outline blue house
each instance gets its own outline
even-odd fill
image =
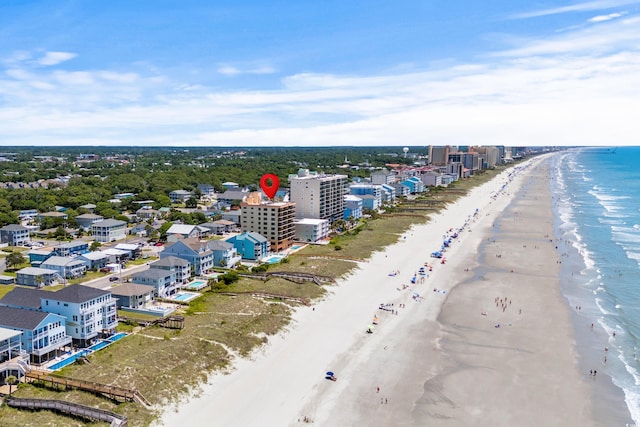
[[[425,191],[425,187],[426,188],[424,184],[419,178],[415,177],[411,177],[401,182],[403,186],[404,185],[408,187],[410,191],[411,194],[421,193]]]
[[[345,206],[343,219],[346,220],[352,219],[355,220],[362,218],[363,210],[363,200],[359,196],[349,195],[345,195]]]
[[[84,241],[75,241],[71,242],[65,243],[54,248],[51,254],[62,257],[66,257],[84,254],[89,252],[89,244]]]
[[[4,306],[0,306],[0,327],[16,330],[22,332],[21,339],[23,350],[30,354],[31,362],[36,363],[41,363],[58,356],[63,347],[71,345],[73,339],[66,334],[66,320],[63,316],[53,313],[44,313],[46,312]]]
[[[236,249],[239,254],[243,259],[254,260],[258,260],[266,256],[269,250],[269,241],[264,237],[258,233],[254,232],[244,232],[244,233],[234,236],[226,240],[226,242],[231,243]]]
[[[160,254],[161,259],[170,256],[174,256],[189,261],[193,267],[194,275],[201,275],[211,273],[214,266],[221,266],[232,267],[241,260],[234,246],[229,243],[215,240],[209,241],[202,241],[192,238],[186,238],[166,246]]]

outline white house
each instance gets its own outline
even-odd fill
[[[294,221],[295,233],[295,240],[303,242],[316,242],[328,237],[330,229],[329,221],[325,219],[317,219],[305,218]]]
[[[124,221],[112,219],[108,219],[92,224],[91,229],[94,240],[103,243],[107,243],[126,238],[126,222]]]
[[[103,290],[81,285],[71,285],[60,290],[41,297],[43,311],[58,314],[66,318],[66,333],[77,343],[81,346],[90,345],[93,340],[101,333],[109,335],[113,333],[118,323],[116,312],[116,302],[110,291]]]

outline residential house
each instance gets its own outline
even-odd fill
[[[27,267],[17,271],[16,276],[16,282],[18,285],[31,286],[39,288],[58,283],[64,283],[65,279],[55,270],[36,267]]]
[[[36,363],[40,364],[58,356],[64,347],[71,345],[73,339],[66,334],[66,319],[58,314],[4,306],[0,306],[0,327],[16,330],[22,332],[21,339],[23,350],[30,354],[32,363]]]
[[[83,254],[89,252],[89,244],[84,241],[74,241],[59,245],[53,249],[51,254],[54,255],[64,257],[75,256]]]
[[[395,182],[396,178],[395,174],[391,172],[386,169],[382,169],[384,170],[373,172],[371,174],[371,180],[372,184],[382,185],[383,184],[391,184]]]
[[[124,221],[112,219],[108,219],[95,223],[91,227],[92,235],[95,240],[102,243],[107,243],[126,238],[126,227],[127,223]]]
[[[212,240],[208,242],[214,256],[214,266],[218,266],[232,268],[241,261],[241,257],[238,253],[234,245],[225,241],[216,240]]]
[[[381,204],[380,198],[377,197],[373,195],[367,194],[363,195],[358,195],[358,197],[362,199],[363,209],[364,210],[376,210],[380,208]]]
[[[13,224],[9,224],[0,228],[0,243],[5,243],[11,246],[23,246],[31,241],[29,233],[29,229],[21,225]]]
[[[246,198],[250,193],[247,191],[243,191],[235,189],[230,189],[221,194],[217,195],[217,199],[219,203],[225,204],[229,206],[234,205],[238,205],[242,202],[246,200]]]
[[[256,261],[266,257],[269,251],[269,241],[263,236],[255,232],[245,232],[227,239],[226,242],[233,244],[240,256],[244,259],[252,260]]]
[[[88,203],[90,204],[85,204],[78,207],[81,210],[85,210],[89,212],[89,213],[93,213],[97,206],[94,204]]]
[[[365,184],[353,184],[349,186],[349,190],[350,194],[355,195],[363,199],[363,206],[365,209],[369,209],[373,210],[377,209],[382,205],[383,197],[383,189],[381,185]],[[366,198],[361,196],[372,196],[376,200],[371,200],[371,198]]]
[[[294,220],[295,234],[295,240],[303,242],[317,242],[328,237],[330,229],[329,221],[325,219],[319,219],[306,218],[302,219]]]
[[[155,219],[158,215],[158,211],[153,209],[154,208],[150,207],[144,206],[136,211],[136,217],[140,220],[148,220]]]
[[[237,224],[232,221],[225,220],[221,219],[216,221],[200,224],[200,226],[209,229],[211,234],[221,235],[229,233],[234,231],[238,228]]]
[[[187,260],[173,256],[167,256],[150,264],[151,269],[155,268],[170,271],[176,273],[176,282],[180,285],[189,283],[191,279],[191,263]]]
[[[191,238],[201,238],[201,233],[200,229],[196,225],[180,224],[174,224],[167,230],[166,234],[167,238],[166,237],[167,242],[173,242],[184,239]]]
[[[200,241],[193,238],[189,238],[175,242],[166,246],[160,254],[161,259],[170,256],[174,256],[189,261],[193,267],[193,275],[204,275],[210,273],[215,266],[221,266],[223,260],[226,267],[232,267],[241,260],[233,246],[229,243],[218,241]]]
[[[422,173],[420,177],[422,182],[427,186],[437,187],[439,186],[443,186],[442,182],[442,178],[443,174],[441,172],[434,170],[429,170],[431,171],[426,171]]]
[[[26,252],[26,253],[29,258],[30,265],[33,267],[38,267],[47,259],[52,256],[52,250],[45,250],[33,249]]]
[[[19,287],[15,287],[0,299],[0,306],[3,306],[30,310],[41,311],[42,302],[41,297],[50,295],[50,291],[47,291],[39,289]]]
[[[79,256],[75,258],[85,263],[87,270],[98,270],[105,267],[110,261],[108,255],[100,251],[93,251]]]
[[[202,196],[212,197],[215,196],[215,189],[212,185],[208,184],[199,184],[198,183],[197,188],[200,192]]]
[[[348,220],[350,219],[357,220],[361,218],[363,213],[363,201],[360,197],[352,195],[344,195],[345,201],[344,220]]]
[[[57,211],[50,211],[52,212],[39,213],[37,217],[38,221],[41,221],[46,218],[56,219],[61,221],[65,221],[68,220],[68,216],[66,213]]]
[[[73,338],[74,342],[83,347],[89,345],[99,334],[110,335],[114,332],[118,323],[116,311],[116,302],[110,291],[103,290],[81,285],[70,285],[56,292],[52,292],[42,297],[42,311],[58,314],[66,318],[66,333]]]
[[[18,215],[18,219],[21,221],[26,220],[32,220],[37,217],[38,213],[39,212],[35,209],[28,209],[24,210],[21,210]]]
[[[51,256],[39,266],[42,268],[57,271],[61,276],[67,279],[81,277],[85,275],[87,268],[85,262],[76,258],[56,256]]]
[[[5,328],[0,328],[0,382],[5,384],[8,376],[11,375],[16,376],[18,380],[24,377],[30,369],[29,364],[29,355],[22,349],[21,340],[22,332],[16,330]]]
[[[0,285],[10,285],[15,284],[15,277],[13,276],[4,275],[0,275]]]
[[[116,300],[117,308],[143,309],[148,305],[153,302],[153,298],[155,290],[152,286],[136,284],[134,283],[126,283],[111,289],[112,295]]]
[[[127,252],[127,258],[132,260],[140,258],[142,254],[142,247],[138,244],[134,244],[120,243],[115,246],[115,249]]]
[[[404,185],[408,187],[411,194],[415,194],[424,192],[425,191],[425,187],[424,183],[417,177],[413,176],[402,181],[402,185]]]
[[[181,190],[176,190],[172,191],[169,193],[169,197],[171,201],[171,203],[180,204],[185,202],[192,197],[193,197],[193,193],[189,191],[180,189]]]
[[[392,187],[396,190],[396,197],[401,198],[399,197],[405,198],[409,196],[410,194],[410,188],[407,186],[400,183],[394,183],[389,185]]]
[[[237,226],[241,226],[241,217],[242,213],[239,209],[237,210],[233,210],[222,212],[221,217],[222,220],[226,220],[232,222]]]
[[[381,185],[382,195],[382,201],[388,203],[394,203],[397,197],[396,194],[396,189],[392,186],[388,184],[383,184]]]
[[[87,214],[82,214],[75,217],[75,220],[79,228],[85,231],[91,230],[91,226],[96,223],[104,220],[103,216],[91,213],[85,213]]]
[[[150,269],[135,273],[131,277],[131,281],[136,284],[149,286],[153,288],[155,297],[164,298],[168,297],[177,292],[181,285],[176,282],[176,273],[172,271],[161,269],[154,269],[150,268]]]

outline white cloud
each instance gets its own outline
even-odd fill
[[[50,66],[58,64],[69,60],[77,56],[75,53],[65,52],[57,52],[46,52],[44,56],[37,60],[40,65]]]
[[[12,67],[0,75],[0,138],[8,144],[32,145],[35,140],[44,144],[105,145],[235,145],[239,146],[362,145],[494,144],[515,145],[636,145],[640,127],[636,115],[640,108],[640,48],[634,40],[640,40],[640,17],[627,17],[556,35],[550,39],[519,40],[520,47],[465,64],[441,63],[437,68],[368,76],[304,73],[283,77],[279,89],[222,91],[182,81],[173,81],[165,76],[101,70],[68,71]],[[238,74],[259,67],[246,67],[245,71],[229,66],[228,72]]]
[[[607,15],[601,15],[588,19],[588,22],[593,23],[603,22],[606,21],[614,19],[619,18],[626,15],[627,14],[626,10],[625,12],[616,13],[612,13]]]
[[[268,66],[259,66],[243,68],[243,69],[233,66],[226,64],[218,67],[217,72],[222,75],[233,76],[243,74],[254,74],[258,75],[263,74],[272,74],[276,72],[275,68]]]
[[[517,14],[512,15],[511,18],[516,19],[521,19],[538,17],[575,12],[584,12],[596,10],[600,10],[640,3],[638,0],[596,0],[555,8],[545,9]]]

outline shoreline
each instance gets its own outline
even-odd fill
[[[490,377],[481,383],[449,355],[453,345],[461,345],[453,339],[467,332],[456,318],[474,322],[495,320],[480,315],[476,301],[464,301],[467,285],[479,280],[476,250],[485,241],[494,221],[510,206],[529,171],[523,171],[524,165],[539,164],[542,158],[534,158],[502,174],[480,186],[433,217],[425,224],[415,225],[397,242],[374,254],[330,289],[328,297],[314,306],[296,310],[287,329],[271,339],[249,359],[235,360],[232,372],[227,374],[213,374],[200,395],[166,412],[158,425],[173,425],[177,424],[234,426],[297,425],[306,419],[317,425],[368,425],[385,426],[420,425],[426,418],[432,425],[448,425],[446,418],[436,417],[430,408],[452,410],[457,417],[466,414],[464,407],[475,404],[464,398],[454,405],[459,391],[446,381],[438,383],[445,373],[467,387],[496,385],[496,379]],[[563,327],[562,342],[574,342],[566,307],[558,285],[554,296],[556,316]],[[445,254],[448,263],[437,264],[428,255],[438,249],[447,230],[466,227]],[[580,394],[570,389],[585,425],[595,425],[590,416],[590,396],[587,381],[582,381]],[[426,261],[434,266],[424,283],[411,284],[410,279]],[[569,366],[580,383],[575,353],[557,364],[561,373]],[[374,315],[380,318],[373,335],[364,332]],[[339,381],[334,382],[323,379],[327,370],[335,371]],[[378,308],[381,303],[393,305],[394,314]],[[521,415],[517,409],[503,406],[513,416]],[[488,324],[489,330],[480,333],[495,335],[494,324]],[[499,329],[511,341],[508,326]],[[575,400],[583,397],[589,410]],[[497,359],[508,362],[510,353]],[[544,391],[544,384],[535,383],[539,391]],[[398,270],[401,274],[391,277],[389,272]],[[475,396],[487,397],[481,389]]]

